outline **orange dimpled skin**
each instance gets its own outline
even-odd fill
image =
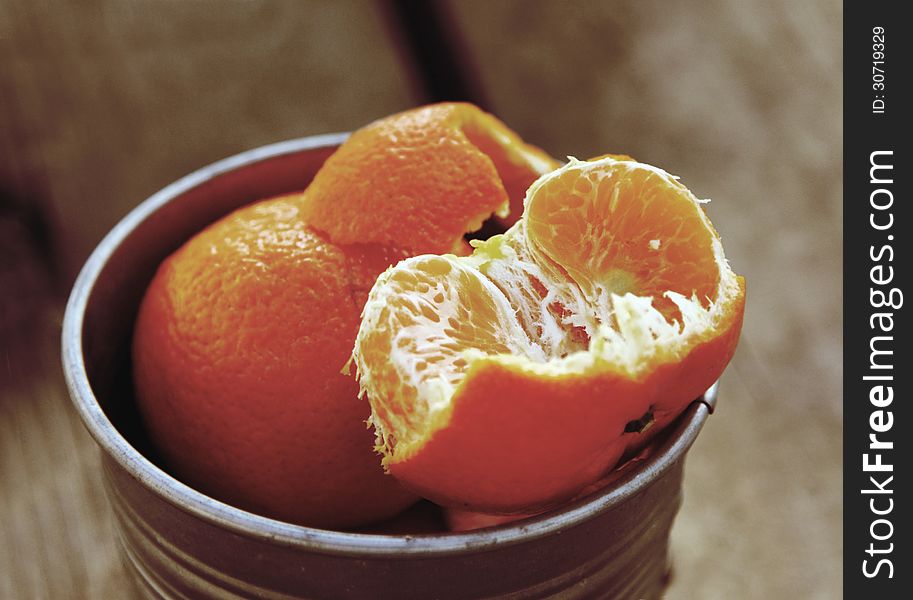
[[[522,200],[528,186],[540,175],[557,167],[558,163],[536,147],[526,144],[497,119],[469,104],[448,103],[427,106],[380,120],[355,133],[325,164],[305,193],[309,200],[303,209],[303,217],[316,228],[326,232],[338,243],[355,243],[368,239],[407,250],[410,254],[461,251],[454,243],[466,233],[477,230],[492,213],[504,219],[516,219],[522,211]]]
[[[357,383],[341,372],[348,361],[367,294],[377,277],[385,268],[418,251],[444,252],[465,247],[463,235],[506,206],[510,195],[500,173],[517,180],[534,180],[540,173],[516,157],[535,153],[488,115],[469,105],[439,105],[385,118],[356,133],[332,156],[305,193],[264,201],[242,208],[200,232],[162,263],[141,304],[133,339],[134,382],[139,406],[152,439],[173,473],[187,483],[216,498],[257,513],[296,523],[321,527],[352,527],[391,517],[416,499],[384,473],[373,451],[373,435],[366,425],[371,409],[357,397]],[[485,153],[467,139],[466,129],[487,145]],[[540,154],[539,167],[556,163]]]
[[[412,497],[376,468],[371,449],[371,437],[364,424],[369,412],[356,398],[356,387],[338,373],[347,358],[366,289],[378,268],[364,265],[362,260],[329,242],[299,219],[297,198],[270,200],[242,209],[204,231],[164,262],[147,293],[139,315],[134,343],[135,381],[143,414],[156,444],[179,477],[214,496],[251,511],[291,521],[324,526],[354,525],[392,515],[411,503]]]

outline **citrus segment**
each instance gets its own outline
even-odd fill
[[[563,266],[591,303],[599,307],[600,314],[610,311],[610,296],[630,293],[654,299],[654,303],[667,317],[675,314],[675,304],[663,294],[673,292],[705,301],[714,295],[719,283],[719,270],[713,245],[718,238],[702,210],[686,188],[663,172],[631,161],[617,161],[609,159],[601,169],[582,172],[573,168],[566,171],[539,190],[526,220],[527,231],[536,248],[549,259]],[[671,201],[669,196],[681,195],[682,201]],[[693,226],[703,220],[704,227]]]
[[[376,383],[373,422],[382,424],[387,434],[380,439],[389,453],[397,446],[401,452],[415,440],[414,434],[438,411],[444,408],[469,365],[464,351],[470,347],[487,354],[529,353],[533,350],[513,316],[512,310],[488,278],[452,256],[423,256],[406,260],[403,268],[390,271],[384,287],[372,299],[378,308],[371,321],[377,327],[366,327],[360,345],[364,348],[362,376]],[[419,396],[424,402],[413,402]]]
[[[491,512],[528,512],[566,499],[610,470],[626,451],[647,441],[717,379],[734,352],[744,307],[744,283],[728,266],[717,236],[696,198],[667,173],[647,165],[609,157],[590,162],[575,161],[537,180],[528,190],[524,215],[508,232],[476,245],[473,256],[411,257],[384,273],[371,290],[353,352],[361,389],[371,401],[373,422],[386,468],[408,487],[441,504]]]

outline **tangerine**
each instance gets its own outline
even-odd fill
[[[592,162],[575,161],[539,178],[527,191],[522,218],[504,234],[476,243],[472,257],[425,255],[404,260],[380,276],[370,292],[353,352],[361,391],[370,401],[377,442],[385,467],[410,489],[442,505],[490,513],[532,513],[566,500],[611,470],[626,451],[645,444],[719,377],[736,348],[744,309],[744,280],[728,266],[719,238],[699,202],[682,184],[661,169],[610,155]]]

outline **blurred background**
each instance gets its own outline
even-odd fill
[[[255,146],[300,136],[352,130],[376,118],[431,100],[472,99],[556,157],[626,153],[675,173],[698,197],[714,199],[708,208],[734,269],[748,280],[748,306],[740,349],[722,381],[719,405],[688,458],[684,504],[673,533],[674,577],[667,598],[836,598],[841,594],[842,508],[841,224],[842,215],[842,8],[838,0],[575,2],[469,0],[444,2],[244,0],[82,0],[70,2],[0,0],[0,598],[115,598],[124,590],[94,445],[69,406],[57,355],[63,303],[80,265],[107,231],[134,206],[166,184],[208,163]]]

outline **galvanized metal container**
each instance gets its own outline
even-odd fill
[[[669,577],[668,542],[671,525],[680,505],[683,460],[715,403],[715,387],[691,405],[650,457],[602,491],[546,514],[502,526],[465,533],[436,532],[401,535],[329,531],[288,524],[242,511],[198,492],[169,475],[144,432],[133,398],[129,347],[133,325],[142,295],[160,262],[206,224],[251,201],[304,188],[345,134],[298,139],[256,149],[211,165],[176,182],[145,201],[112,230],[88,260],[75,285],[68,304],[63,329],[63,364],[73,403],[101,449],[107,496],[113,505],[123,556],[140,592],[152,598],[439,598],[659,598]]]

